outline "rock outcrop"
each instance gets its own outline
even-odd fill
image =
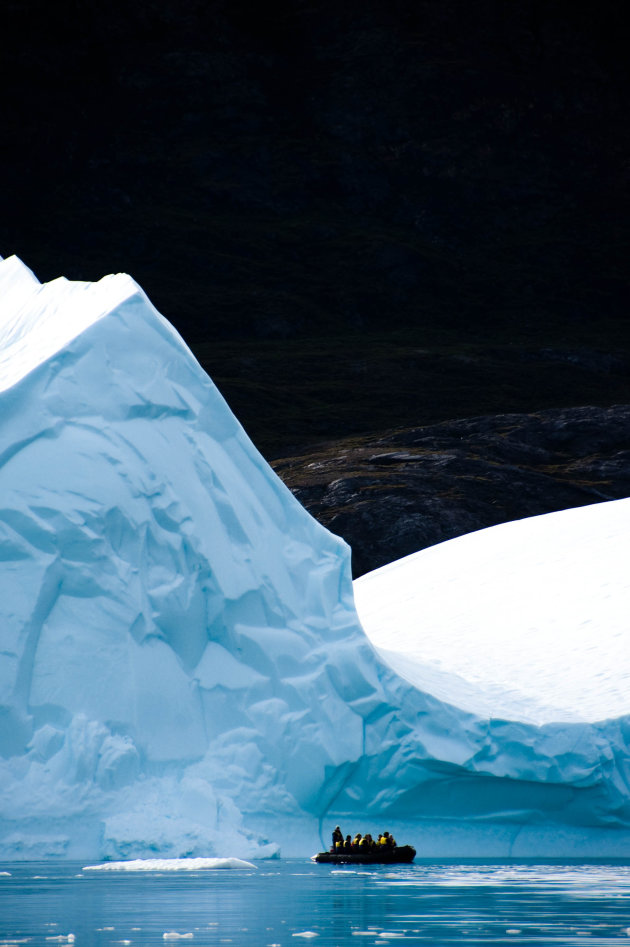
[[[353,572],[355,577],[431,545],[502,522],[630,495],[630,405],[620,405],[607,408],[583,407],[465,419],[326,444],[304,456],[276,461],[273,468],[314,516],[349,543],[353,551]]]

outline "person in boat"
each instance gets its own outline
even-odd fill
[[[339,851],[343,846],[344,839],[340,827],[336,826],[332,834],[332,843],[331,852]]]
[[[389,831],[385,831],[379,840],[380,846],[388,848],[392,848],[396,847],[396,843],[394,837],[390,835]]]
[[[343,848],[344,848],[344,851],[349,852],[353,851],[352,850],[352,839],[349,833],[346,837]]]
[[[352,845],[353,850],[358,850],[362,839],[361,833],[357,833],[354,838]]]

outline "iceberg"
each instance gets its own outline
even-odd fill
[[[528,691],[506,658],[493,681],[487,669],[529,633],[514,620],[521,604],[495,595],[501,581],[490,530],[482,557],[472,534],[467,548],[442,544],[432,574],[422,555],[351,582],[349,547],[308,515],[266,463],[184,342],[129,275],[115,274],[93,283],[57,279],[44,285],[13,256],[0,262],[0,843],[4,859],[63,858],[122,860],[305,855],[327,843],[336,822],[375,832],[387,828],[426,855],[623,854],[630,840],[629,718],[623,698],[624,630],[616,577],[609,580],[610,608],[602,614],[565,608],[564,648],[541,648],[558,629],[543,625],[527,671],[555,682],[579,653],[584,673],[572,676],[563,693],[543,694],[543,679]],[[494,654],[475,664],[460,639],[479,633],[464,623],[459,640],[439,651],[440,628],[455,635],[472,589],[489,572],[498,582],[479,589],[482,602],[496,600]],[[534,596],[530,562],[517,551],[537,545],[543,571],[552,553],[556,520],[524,546],[519,523],[508,537],[522,596]],[[609,519],[593,511],[594,534],[628,515],[627,501],[620,501]],[[620,645],[608,665],[588,654],[612,645]],[[442,620],[437,594],[454,606]],[[581,700],[586,680],[598,699]],[[468,572],[471,586],[458,586],[454,578]],[[414,592],[400,608],[401,586]],[[614,553],[623,561],[621,530]],[[585,576],[590,548],[582,548]]]

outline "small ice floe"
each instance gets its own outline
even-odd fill
[[[293,933],[292,935],[293,937],[312,938],[319,936],[317,932],[307,930],[307,931]]]
[[[75,937],[74,933],[67,933],[69,934],[54,935],[46,936],[46,942],[52,942],[62,944],[73,944],[75,941]]]
[[[7,871],[0,871],[0,877],[11,877],[11,873]]]
[[[521,934],[523,930],[516,928],[508,928],[510,929],[506,929],[506,934],[515,935]]]
[[[116,861],[106,862],[96,865],[85,866],[82,871],[188,871],[226,869],[257,869],[253,863],[233,857],[226,858],[192,858],[170,859],[138,859],[126,861]]]
[[[168,932],[164,932],[162,936],[164,940],[173,941],[183,939],[193,939],[194,936],[192,932],[180,933],[172,931]]]

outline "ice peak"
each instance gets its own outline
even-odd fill
[[[15,256],[0,260],[0,390],[7,390],[36,367],[59,352],[80,334],[135,293],[142,292],[136,283],[126,274],[109,275],[96,282],[70,281],[62,277],[42,285],[30,270]]]

